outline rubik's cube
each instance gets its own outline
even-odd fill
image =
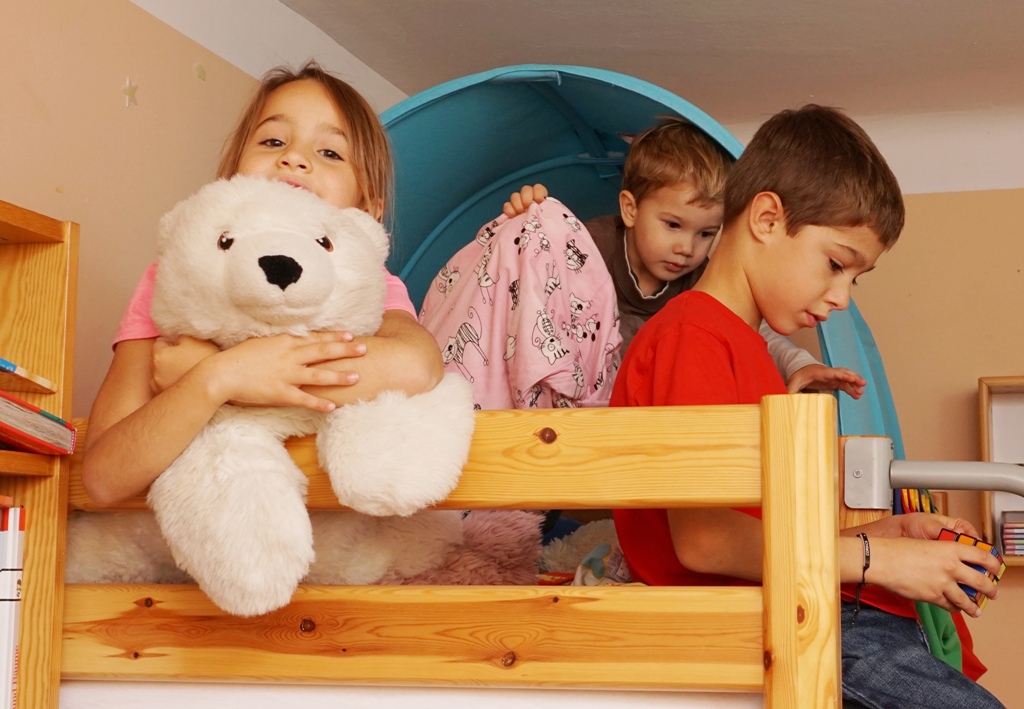
[[[991,579],[994,584],[998,584],[1006,568],[1006,564],[992,545],[963,533],[958,533],[953,530],[945,528],[940,531],[938,540],[951,541],[981,548],[988,551],[1000,561],[1000,571],[993,577],[991,573],[983,567],[973,564],[967,564]],[[989,599],[974,589],[962,583],[958,584],[977,605],[982,610]]]

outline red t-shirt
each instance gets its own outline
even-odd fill
[[[688,291],[673,299],[641,328],[626,354],[615,382],[610,406],[642,406],[732,404],[758,404],[765,395],[786,393],[786,387],[759,333],[712,296],[698,291]],[[735,578],[694,572],[682,566],[675,554],[665,510],[614,510],[617,535],[634,580],[653,585],[737,585],[747,583]],[[903,617],[917,617],[913,602],[894,595],[877,586],[865,586],[861,601]],[[843,598],[852,601],[855,584],[842,586]],[[744,513],[760,518],[760,509],[742,509]]]

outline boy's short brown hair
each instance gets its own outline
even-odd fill
[[[702,206],[720,204],[723,200],[726,178],[732,159],[715,141],[693,124],[681,118],[664,118],[660,124],[646,130],[632,141],[623,167],[622,189],[629,191],[638,203],[657,189],[686,182],[698,192],[694,202]]]
[[[769,119],[757,131],[731,172],[725,192],[724,224],[740,216],[756,195],[763,192],[772,192],[778,195],[784,205],[787,232],[792,235],[804,226],[847,227],[865,226],[873,230],[887,249],[898,239],[904,223],[905,211],[901,192],[896,178],[877,148],[862,128],[838,109],[810,104],[799,109],[782,111]]]

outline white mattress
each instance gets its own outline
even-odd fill
[[[462,706],[484,706],[491,709],[618,709],[630,706],[640,706],[651,709],[662,707],[677,709],[762,709],[762,695],[745,693],[665,692],[641,692],[574,690],[349,687],[300,685],[128,682],[93,681],[64,681],[60,689],[60,709],[244,709],[289,709],[296,706],[305,709],[376,709],[396,707],[415,707],[419,709],[450,709]]]

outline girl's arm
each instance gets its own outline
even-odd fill
[[[300,389],[309,384],[341,384],[344,376],[307,365],[343,356],[352,348],[342,333],[320,333],[306,337],[260,338],[205,358],[166,389],[155,395],[151,389],[154,339],[126,340],[117,345],[111,366],[92,407],[82,475],[87,493],[97,505],[106,506],[141,492],[172,463],[221,405],[230,400],[257,405],[297,406],[324,411],[332,410],[333,404]]]
[[[374,336],[354,338],[339,358],[318,363],[314,368],[331,375],[331,387],[308,386],[303,389],[311,395],[340,405],[373,399],[384,390],[399,390],[411,395],[428,391],[438,384],[443,373],[443,365],[438,347],[432,335],[404,310],[385,310],[382,325]],[[157,342],[153,350],[154,359],[153,386],[156,391],[163,391],[177,382],[200,363],[219,352],[212,343],[183,337],[178,344]],[[291,336],[281,335],[258,339],[272,341]],[[232,398],[231,403],[248,403]]]
[[[150,388],[153,339],[125,341],[117,345],[112,362],[91,409],[82,476],[86,491],[93,502],[102,507],[112,504],[144,489],[176,458],[203,424],[207,422],[219,405],[197,377],[185,378],[154,401]],[[182,397],[191,397],[190,406],[183,405]]]
[[[372,399],[384,390],[397,390],[412,395],[433,389],[443,376],[443,364],[439,348],[433,336],[408,312],[398,309],[385,311],[382,325],[374,336],[355,338],[354,343],[365,347],[365,354],[360,357],[324,362],[316,367],[339,373],[353,373],[358,377],[353,385],[339,387],[304,387],[306,391],[340,405]]]

